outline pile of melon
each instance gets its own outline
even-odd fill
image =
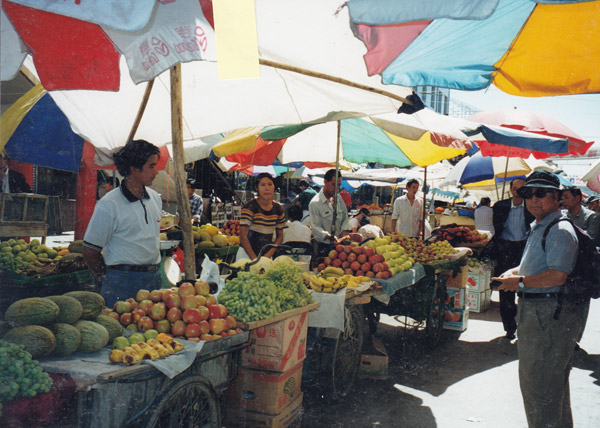
[[[217,227],[210,224],[206,224],[199,227],[194,226],[193,229],[194,240],[197,248],[203,249],[212,248],[222,248],[231,245],[235,245],[239,244],[239,236],[227,236],[221,233]]]
[[[40,358],[46,356],[66,356],[76,352],[97,352],[106,346],[113,338],[122,335],[123,328],[118,321],[101,313],[106,304],[104,298],[99,294],[86,291],[75,291],[56,296],[26,298],[14,302],[6,311],[4,319],[11,327],[2,337],[4,341],[19,345],[23,345],[25,350],[31,354],[33,358]]]

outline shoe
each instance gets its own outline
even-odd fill
[[[507,332],[505,336],[504,337],[505,339],[513,341],[516,337],[515,332]]]

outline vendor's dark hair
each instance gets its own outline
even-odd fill
[[[419,184],[419,181],[415,179],[413,179],[409,180],[406,184],[406,187],[407,189],[414,184]]]
[[[573,197],[582,197],[582,193],[580,189],[578,187],[574,186],[569,186],[565,188],[564,187],[563,192],[567,191],[570,192]]]
[[[258,186],[260,182],[263,178],[267,178],[271,180],[275,186],[275,182],[273,177],[269,173],[263,172],[256,176],[255,180],[254,181],[254,188],[257,192],[258,190]]]
[[[303,216],[303,211],[300,205],[293,205],[289,207],[288,212],[288,218],[295,221],[301,221]]]
[[[192,178],[188,178],[186,181],[186,184],[188,184],[193,188],[194,188],[196,184],[196,180]]]
[[[141,170],[151,156],[156,155],[160,158],[160,153],[159,148],[145,140],[131,140],[122,148],[113,155],[114,162],[119,173],[124,177],[129,176],[131,167]]]
[[[480,205],[485,206],[489,206],[491,202],[491,199],[488,197],[482,197],[480,201]]]
[[[324,176],[324,180],[328,182],[332,181],[335,177],[336,169],[331,169],[327,171]],[[341,177],[341,172],[338,171],[338,175],[341,182],[342,175]]]
[[[371,223],[370,217],[369,216],[365,216],[361,218],[359,222],[361,227],[369,224]]]

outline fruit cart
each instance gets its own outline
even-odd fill
[[[108,348],[94,354],[75,354],[68,357],[43,360],[40,364],[48,373],[69,373],[78,385],[75,398],[56,426],[103,427],[177,427],[184,426],[221,427],[221,398],[229,383],[237,374],[237,354],[248,343],[248,331],[220,339],[204,343],[200,350],[196,351],[198,344],[193,342],[184,342],[190,349],[192,361],[188,368],[177,374],[173,372],[166,374],[149,364],[142,364],[131,366],[117,366],[108,362]]]

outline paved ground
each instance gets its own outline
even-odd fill
[[[419,338],[405,331],[393,318],[385,317],[377,333],[388,350],[390,364],[388,380],[359,379],[355,384],[353,392],[340,403],[326,404],[318,392],[305,384],[303,427],[345,427],[476,428],[526,428],[526,423],[517,375],[517,345],[503,339],[504,332],[500,321],[497,292],[493,292],[491,309],[481,314],[471,314],[467,331],[458,336],[446,337],[441,345],[431,352],[425,351]],[[583,351],[578,353],[570,379],[574,420],[576,428],[590,428],[599,426],[600,418],[600,300],[595,300],[592,305],[586,331],[582,343]]]

